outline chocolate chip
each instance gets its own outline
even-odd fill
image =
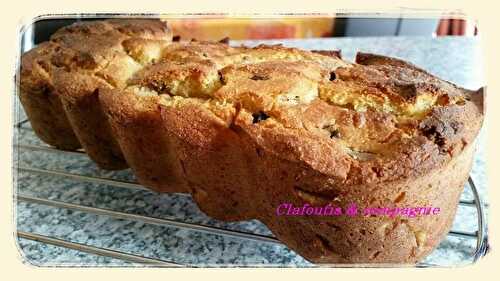
[[[177,35],[176,35],[172,37],[172,41],[175,42],[179,42],[181,38],[181,36]]]
[[[268,76],[260,75],[254,74],[256,75],[254,75],[249,79],[257,81],[258,80],[268,80],[269,78]]]
[[[226,82],[224,77],[221,71],[219,70],[218,72],[219,80],[222,85],[226,85]]]
[[[425,136],[430,140],[432,141],[440,147],[442,147],[446,144],[446,140],[444,136],[443,135],[443,128],[439,128],[436,126],[433,125],[429,126],[425,126],[422,131],[424,136]]]
[[[340,138],[340,131],[337,129],[336,129],[330,132],[330,138]]]
[[[330,134],[330,138],[340,138],[341,136],[339,129],[335,128],[335,125],[331,124],[330,124],[323,126],[322,129],[327,130]]]
[[[398,89],[399,90],[399,94],[404,98],[408,100],[416,97],[418,92],[417,85],[412,83],[410,84],[396,83],[395,85]]]
[[[253,118],[253,122],[254,124],[267,119],[270,117],[268,115],[261,111],[257,113],[254,113],[252,114]]]
[[[330,78],[329,79],[330,81],[334,81],[336,78],[336,73],[334,72],[330,72]]]

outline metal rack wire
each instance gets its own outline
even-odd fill
[[[243,239],[264,243],[282,244],[275,237],[264,235],[221,228],[212,226],[185,222],[177,220],[146,216],[100,208],[86,206],[49,199],[35,197],[18,193],[15,197],[16,202],[25,202],[78,211],[93,214],[157,225],[174,227],[193,231],[219,235],[232,238]],[[182,264],[175,261],[151,258],[105,248],[78,243],[33,233],[18,231],[17,237],[88,253],[140,264],[147,266],[174,267],[191,267],[194,265]],[[487,230],[484,205],[472,178],[469,176],[468,183],[474,197],[472,200],[460,200],[459,205],[467,207],[476,208],[478,230],[472,231],[463,231],[451,230],[447,235],[467,239],[476,239],[476,247],[472,256],[473,262],[485,255],[488,250]],[[109,185],[122,188],[150,190],[135,182],[125,181],[102,177],[82,175],[60,171],[19,166],[16,171],[34,173],[49,176],[61,177],[80,182]],[[47,146],[20,144],[16,144],[17,149],[28,151],[40,151],[52,153],[84,155],[84,150],[72,151],[62,151]],[[16,124],[16,130],[32,130],[25,125],[28,121],[24,120]],[[434,264],[420,263],[417,267],[426,267],[439,266]],[[188,196],[186,193],[181,195]]]

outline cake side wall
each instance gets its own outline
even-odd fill
[[[63,150],[76,150],[82,146],[74,133],[73,129],[66,116],[60,100],[51,90],[44,93],[32,93],[21,90],[20,93],[20,100],[32,127],[35,133],[41,140],[50,145]]]
[[[185,175],[193,197],[201,209],[210,216],[222,220],[235,220],[258,219],[265,223],[275,235],[289,247],[313,262],[340,263],[415,263],[431,252],[448,232],[455,214],[459,197],[469,173],[473,150],[470,145],[458,156],[444,166],[420,177],[365,186],[349,186],[350,192],[345,192],[346,187],[334,184],[334,179],[298,162],[289,161],[266,151],[258,145],[240,128],[224,128],[215,126],[205,119],[203,124],[197,124],[194,118],[184,115],[185,120],[164,121],[165,126],[176,144],[174,148],[183,164]],[[277,216],[278,205],[289,202],[295,206],[307,204],[314,206],[323,206],[328,203],[345,208],[353,202],[361,209],[368,207],[440,207],[440,215],[411,218],[398,218],[354,216]],[[180,124],[194,128],[198,126],[203,127],[202,143],[197,139],[182,137],[183,129],[188,136],[195,135]],[[188,112],[184,109],[164,108],[164,118],[177,118],[176,112]],[[204,113],[189,111],[199,115]],[[303,190],[306,185],[309,192]]]

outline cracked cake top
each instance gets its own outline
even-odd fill
[[[427,171],[445,163],[463,150],[475,137],[482,121],[483,107],[482,91],[469,91],[442,80],[411,64],[401,60],[368,54],[358,53],[355,64],[342,60],[336,52],[320,51],[307,51],[280,46],[232,47],[222,42],[174,41],[164,22],[152,20],[108,20],[74,24],[55,33],[48,42],[44,42],[23,56],[21,68],[21,90],[44,94],[49,90],[76,92],[75,95],[102,90],[112,91],[121,96],[133,95],[149,102],[154,101],[155,106],[186,108],[193,105],[204,108],[211,116],[207,122],[214,122],[229,128],[236,126],[244,129],[258,145],[290,161],[299,161],[345,184],[358,184],[403,178]]]

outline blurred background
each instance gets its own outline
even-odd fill
[[[448,15],[447,16],[430,18],[386,17],[347,17],[343,16],[331,17],[303,16],[305,17],[287,16],[280,18],[242,18],[218,16],[206,16],[187,18],[163,18],[173,31],[174,35],[179,35],[182,39],[217,40],[227,37],[233,40],[264,39],[309,38],[340,37],[379,36],[473,36],[477,35],[476,23]],[[96,18],[86,18],[82,19],[49,19],[37,21],[32,27],[28,29],[24,39],[27,44],[38,43],[47,40],[52,33],[59,28],[77,21],[91,20]]]
[[[340,17],[336,18],[328,17],[292,17],[268,19],[247,19],[214,17],[199,19],[166,19],[175,34],[187,39],[195,38],[199,40],[213,40],[228,37],[234,40],[265,39],[307,38],[330,37],[379,36],[435,36],[458,35],[473,35],[478,34],[474,23],[462,19],[444,18],[382,18],[358,17],[354,18]]]

